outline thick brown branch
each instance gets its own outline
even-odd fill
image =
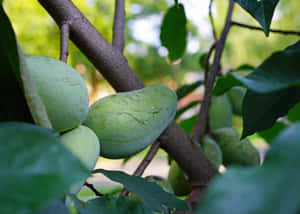
[[[155,141],[157,142],[154,142],[147,154],[137,168],[133,174],[135,176],[141,176],[144,172],[147,167],[153,159],[154,157],[157,153],[160,146],[160,142],[159,141]],[[120,195],[128,195],[128,191],[125,189],[123,189]]]
[[[229,8],[228,11],[224,28],[223,29],[221,36],[216,45],[216,49],[213,63],[207,83],[205,90],[204,99],[201,105],[201,108],[192,131],[191,137],[195,142],[199,142],[201,138],[204,134],[205,133],[206,123],[208,116],[209,108],[211,100],[211,98],[210,94],[213,88],[216,77],[218,73],[221,58],[225,43],[228,34],[230,29],[231,23],[231,19],[234,6],[234,0],[230,0]]]
[[[60,37],[60,60],[65,62],[66,63],[67,63],[68,53],[69,34],[69,27],[68,23],[62,23],[60,27],[61,36]]]
[[[211,24],[213,36],[215,41],[217,40],[217,36],[215,26],[213,17],[212,12],[212,6],[213,0],[210,0],[209,7],[209,19]]]
[[[143,83],[132,70],[129,66],[126,59],[121,53],[105,40],[102,36],[69,0],[38,0],[44,8],[45,8],[58,24],[58,25],[65,21],[69,21],[70,29],[70,38],[95,66],[118,92],[134,90],[144,87]],[[213,166],[206,157],[200,148],[192,144],[189,138],[179,126],[174,121],[160,138],[161,146],[164,149],[173,157],[182,169],[186,172],[193,183],[207,183],[213,176],[217,174],[217,170]]]
[[[210,48],[206,56],[205,61],[205,78],[204,76],[205,82],[205,86],[207,85],[209,73],[210,63],[209,63],[212,53],[216,46],[216,42],[214,42],[212,46]]]
[[[95,195],[100,197],[104,195],[102,194],[98,191],[97,190],[93,185],[94,184],[91,184],[87,182],[86,181],[84,185],[88,187],[91,191],[93,191]]]
[[[285,30],[275,29],[270,29],[270,32],[282,34],[289,35],[295,35],[300,36],[300,31]],[[241,23],[235,21],[231,21],[231,25],[233,26],[237,26],[250,29],[252,30],[256,30],[263,31],[263,29],[262,28],[250,25]]]
[[[115,0],[115,12],[114,17],[113,32],[113,36],[112,45],[118,49],[119,49],[122,54],[124,47],[124,36],[125,18],[125,0]]]

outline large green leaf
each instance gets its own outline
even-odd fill
[[[258,134],[262,137],[264,138],[264,139],[267,143],[271,143],[278,135],[281,131],[287,127],[288,126],[281,122],[275,122],[273,126],[270,128],[259,132]]]
[[[213,91],[213,95],[219,95],[226,92],[226,91],[235,86],[244,86],[253,91],[257,93],[269,93],[282,90],[291,87],[296,86],[300,86],[300,40],[282,51],[277,52],[273,54],[269,57],[259,66],[252,72],[248,75],[244,77],[238,76],[236,72],[231,72],[227,73],[224,77],[219,78]]]
[[[289,88],[275,92],[264,94],[259,94],[249,90],[247,90],[246,94],[243,101],[243,108],[242,112],[243,120],[243,138],[256,132],[271,128],[278,118],[283,116],[287,114],[290,109],[300,101],[300,87],[293,87]]]
[[[169,58],[172,62],[173,61],[182,57],[184,53],[186,47],[187,39],[187,26],[186,28],[187,21],[185,13],[184,6],[181,4],[175,4],[175,5],[169,8],[163,19],[162,26],[161,24],[161,29],[160,38],[161,44],[167,48],[169,53]]]
[[[261,1],[255,0],[235,0],[235,1],[258,21],[262,27],[266,35],[268,36],[271,23],[275,8],[279,0],[259,0]]]
[[[16,39],[13,29],[7,16],[2,6],[0,6],[0,26],[1,30],[0,39],[0,65],[1,69],[0,74],[0,96],[3,102],[1,102],[0,107],[0,121],[20,121],[33,122],[30,112],[23,94],[20,73],[20,65],[17,46]]]
[[[73,199],[75,206],[79,212],[79,214],[98,214],[96,213],[103,214],[153,214],[151,210],[145,207],[141,201],[131,199],[123,196],[121,197],[110,195],[106,195],[92,200],[87,201],[86,203],[74,198]]]
[[[46,206],[41,209],[36,213],[34,214],[70,214],[70,212],[63,202],[57,199],[56,199]]]
[[[153,182],[149,182],[140,177],[128,175],[123,172],[119,171],[110,171],[102,169],[98,169],[93,172],[96,173],[101,173],[112,180],[121,183],[125,186],[128,191],[133,192],[137,194],[139,198],[143,200],[146,206],[155,211],[159,211],[164,212],[163,204],[164,205],[171,209],[182,210],[188,210],[187,204],[183,201],[178,199],[173,195],[162,190],[157,184]]]
[[[285,129],[275,140],[272,144],[272,148],[267,154],[263,166],[251,168],[229,168],[226,173],[214,179],[206,191],[196,212],[196,214],[259,214],[297,214],[300,207],[300,199],[299,195],[300,185],[300,171],[298,170],[300,158],[299,154],[300,148],[300,122]]]
[[[51,130],[43,128],[30,124],[24,123],[9,122],[5,123],[0,123],[0,155],[1,159],[0,164],[0,214],[24,214],[31,213],[43,207],[51,200],[62,196],[64,192],[68,190],[73,184],[80,182],[88,177],[88,171],[74,155],[65,148],[55,136]]]

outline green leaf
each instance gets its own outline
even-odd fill
[[[298,213],[300,205],[299,191],[300,187],[300,171],[298,170],[300,158],[299,153],[300,149],[300,145],[299,141],[300,137],[300,123],[297,123],[285,129],[275,140],[272,144],[271,150],[267,153],[264,164],[260,167],[246,168],[236,167],[227,169],[226,173],[215,178],[207,189],[195,213],[198,214],[202,213],[209,214],[271,214],[294,214]]]
[[[268,36],[271,23],[275,8],[279,0],[259,0],[261,1],[255,0],[235,0],[235,1],[260,23],[266,35],[267,36]]]
[[[193,107],[194,107],[200,103],[200,101],[194,101],[190,103],[186,106],[178,110],[177,111],[175,116],[175,120],[180,117],[183,113]]]
[[[8,122],[6,123],[0,123],[0,155],[1,159],[0,164],[1,171],[0,172],[0,214],[24,214],[31,213],[45,206],[50,200],[61,197],[72,185],[87,178],[89,174],[87,169],[83,167],[80,161],[68,151],[52,133],[54,131],[25,123]]]
[[[0,74],[0,96],[2,100],[5,100],[5,102],[1,102],[0,109],[0,121],[20,121],[33,122],[30,112],[23,94],[20,73],[20,65],[16,39],[13,29],[9,20],[2,6],[0,6],[0,26],[1,30],[0,39],[0,65],[1,69]]]
[[[287,119],[292,122],[299,121],[300,121],[300,103],[299,103],[296,105],[288,112]]]
[[[281,122],[275,122],[273,126],[270,128],[262,131],[258,133],[260,136],[264,138],[264,139],[267,143],[271,143],[278,135],[281,131],[287,127],[288,126]]]
[[[144,201],[145,205],[155,211],[159,211],[164,212],[163,205],[164,205],[171,209],[182,210],[188,210],[187,204],[183,201],[178,199],[173,195],[162,190],[157,184],[153,182],[149,182],[140,177],[135,176],[131,176],[120,171],[110,171],[102,169],[98,169],[93,172],[96,173],[101,173],[112,180],[123,184],[128,191],[136,193],[140,199],[141,198]]]
[[[197,81],[191,84],[188,84],[184,85],[178,89],[176,91],[177,96],[178,100],[179,100],[199,87],[205,82],[202,81]]]
[[[247,91],[243,101],[243,108],[242,112],[243,120],[243,132],[242,136],[243,138],[256,132],[271,128],[278,118],[283,116],[287,114],[290,108],[291,108],[299,102],[300,102],[300,87],[294,87],[286,89],[275,92],[264,94],[259,94],[252,91],[248,90]]]
[[[106,195],[99,198],[87,201],[86,203],[83,202],[73,198],[75,205],[80,214],[94,214],[98,213],[109,214],[152,214],[151,210],[149,208],[145,207],[141,201],[131,199],[123,196],[121,197],[109,195]]]
[[[219,96],[223,94],[227,91],[231,89],[232,87],[239,86],[244,86],[236,77],[233,72],[230,72],[228,73],[222,77],[219,77],[216,82],[215,86],[212,91],[211,94],[213,96]]]
[[[294,86],[300,86],[300,50],[300,39],[298,42],[290,46],[284,50],[273,54],[251,73],[245,77],[240,77],[235,75],[236,79],[237,79],[249,89],[255,92],[260,93],[268,93],[288,88]]]
[[[55,214],[53,213],[58,214],[70,214],[70,212],[67,207],[66,207],[62,201],[59,200],[55,200],[43,208],[41,209],[36,213],[34,214]]]
[[[182,129],[187,133],[191,133],[196,120],[197,115],[194,116],[189,118],[181,121],[179,124]]]
[[[187,39],[187,25],[186,27],[187,21],[183,4],[175,4],[175,5],[169,8],[163,19],[161,27],[161,31],[160,36],[161,44],[166,47],[169,53],[169,58],[172,62],[173,61],[182,57],[184,53],[186,47]]]

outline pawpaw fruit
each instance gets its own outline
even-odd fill
[[[171,163],[170,168],[168,174],[168,179],[174,191],[175,195],[180,196],[184,196],[190,193],[191,189],[190,184],[189,186],[188,178],[184,171],[180,168],[176,161],[173,160]]]
[[[60,135],[60,140],[62,144],[74,154],[83,164],[85,166],[90,170],[92,170],[95,166],[99,156],[100,152],[100,143],[97,136],[95,134],[92,130],[85,126],[81,125],[81,126],[65,133],[61,136]],[[70,190],[70,192],[74,194],[78,193],[84,183],[84,181],[78,183],[73,185]]]
[[[213,130],[225,127],[232,127],[232,118],[233,114],[232,111],[232,107],[229,99],[227,95],[225,94],[223,94],[223,95],[215,97],[212,97],[211,105],[209,111],[209,124],[211,129]]]
[[[223,156],[221,148],[219,146],[214,139],[213,140],[210,136],[206,135],[203,139],[201,146],[202,146],[203,151],[207,156],[207,157],[214,165],[217,168],[217,170],[222,163],[223,161]]]
[[[101,143],[101,156],[108,158],[123,158],[128,157],[141,151],[156,140],[173,119],[176,113],[177,105],[177,97],[175,92],[170,88],[164,85],[152,85],[142,89],[129,92],[118,93],[101,99],[96,102],[90,107],[89,112],[84,124],[93,130],[98,137]]]
[[[227,94],[229,98],[232,105],[232,109],[234,114],[238,115],[242,115],[242,105],[244,97],[246,93],[246,89],[245,89],[241,87],[234,87],[228,91]]]
[[[219,130],[214,130],[212,133],[213,138],[214,138],[220,147],[223,153],[223,163],[225,166],[233,164],[237,164],[247,166],[258,165],[260,162],[260,157],[258,152],[256,149],[247,138],[240,140],[241,134],[232,128],[228,128],[217,129]]]
[[[40,97],[45,106],[47,112],[54,129],[60,132],[69,130],[78,126],[84,121],[87,115],[89,102],[87,87],[83,79],[76,70],[60,60],[44,56],[34,55],[25,56],[25,61],[36,85],[37,90]]]

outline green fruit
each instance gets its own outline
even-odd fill
[[[170,167],[168,174],[168,179],[173,188],[175,195],[180,196],[184,196],[190,193],[191,189],[189,184],[187,175],[184,172],[174,160],[173,160]]]
[[[101,141],[101,156],[108,158],[124,158],[137,153],[142,150],[155,141],[173,119],[175,115],[177,106],[177,97],[175,91],[164,85],[152,85],[139,90],[128,92],[118,93],[99,100],[91,106],[86,120],[84,124],[93,130]]]
[[[94,132],[92,130],[85,126],[82,125],[64,134],[60,137],[61,142],[75,155],[76,155],[89,170],[93,169],[98,159],[98,157],[100,153],[100,144],[98,139]]]
[[[45,107],[54,129],[60,132],[72,129],[81,124],[85,119],[87,115],[89,101],[87,88],[84,81],[78,72],[64,62],[49,57],[36,55],[30,55],[25,57],[26,62],[35,82],[37,90]]]
[[[214,139],[213,139],[207,135],[203,138],[202,145],[201,143],[203,151],[207,156],[210,161],[214,164],[217,169],[218,169],[220,165],[221,165],[223,161],[223,157],[221,149]]]
[[[227,94],[231,102],[232,106],[233,112],[238,115],[242,115],[242,107],[243,99],[246,93],[246,89],[245,89],[241,87],[234,87],[230,90],[229,90]]]
[[[241,135],[235,130],[231,128],[223,128],[221,129],[215,130],[212,134],[214,138],[219,145],[223,153],[223,161],[224,165],[236,164],[248,166],[251,165],[258,165],[260,162],[260,157],[258,152],[248,139],[246,139],[240,140]]]
[[[87,127],[83,126],[79,126],[79,127],[68,132],[64,134],[60,137],[61,142],[90,170],[92,170],[95,166],[98,159],[98,157],[100,153],[100,145],[99,141],[97,137],[93,131]],[[75,184],[71,187],[70,192],[74,194],[78,193],[85,181],[81,181],[81,182]]]
[[[209,124],[211,129],[213,130],[225,127],[232,127],[232,109],[230,101],[227,95],[225,93],[224,95],[215,97],[212,98],[211,105],[209,111]]]

